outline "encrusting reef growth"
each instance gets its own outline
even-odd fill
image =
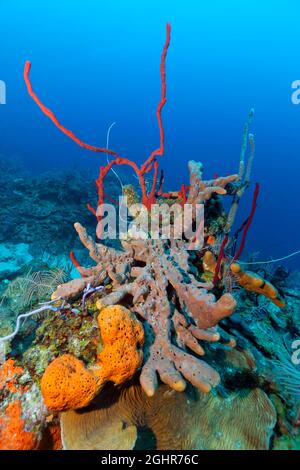
[[[279,405],[270,399],[270,378],[253,339],[251,344],[242,319],[236,320],[242,297],[233,293],[236,286],[247,295],[260,295],[279,309],[287,306],[279,290],[256,272],[248,271],[239,261],[256,208],[260,186],[256,183],[250,215],[236,232],[232,232],[240,200],[249,185],[255,148],[254,137],[248,130],[254,113],[251,109],[245,126],[238,174],[204,180],[202,163],[191,160],[188,164],[190,182],[178,190],[163,192],[164,176],[159,170],[158,158],[164,155],[164,131],[161,114],[166,101],[166,80],[165,63],[170,40],[170,24],[166,25],[166,39],[160,63],[161,98],[156,111],[160,136],[160,145],[141,166],[107,148],[99,148],[85,143],[59,122],[53,112],[44,105],[33,90],[29,76],[31,64],[26,61],[24,75],[28,92],[43,112],[64,133],[83,148],[113,157],[105,166],[101,166],[97,181],[98,207],[87,206],[97,220],[96,237],[92,237],[81,223],[76,222],[74,226],[82,244],[87,250],[94,265],[86,268],[80,265],[72,251],[70,256],[81,277],[58,285],[48,303],[27,315],[50,311],[35,332],[35,339],[23,355],[20,368],[11,358],[2,364],[0,371],[0,392],[3,398],[0,410],[0,441],[16,448],[115,449],[137,448],[141,445],[155,448],[192,449],[218,448],[223,449],[269,449],[277,420]],[[173,214],[170,231],[182,226],[181,238],[149,238],[147,229],[138,240],[130,230],[118,246],[101,242],[104,229],[101,207],[110,197],[103,189],[108,172],[117,165],[127,165],[134,171],[140,186],[123,186],[123,193],[127,196],[129,212],[133,203],[140,202],[149,210],[154,206],[173,205],[190,208],[191,219],[183,221]],[[196,224],[197,207],[204,206],[204,243],[199,246],[200,232]],[[23,429],[25,410],[30,424],[27,431],[18,431],[19,441],[11,442],[12,429]],[[222,202],[223,197],[231,197],[232,203],[227,215]],[[223,421],[216,421],[216,429],[209,428],[212,417],[221,415]],[[17,330],[1,340],[14,340],[21,331]],[[179,427],[181,431],[177,441],[172,431]],[[141,435],[141,429],[151,429],[151,435]],[[12,390],[17,390],[18,396],[12,401]],[[248,141],[250,145],[250,157],[246,160]],[[29,411],[36,408],[40,411],[31,416]],[[30,400],[26,402],[23,395],[25,389]],[[250,415],[249,429],[243,429]],[[195,234],[190,239],[185,236],[194,230]],[[288,420],[281,410],[283,424]],[[59,433],[60,425],[62,430],[62,444]],[[3,374],[8,368],[10,376]],[[221,438],[217,438],[218,428]]]

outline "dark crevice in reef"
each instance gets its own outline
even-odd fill
[[[157,448],[157,442],[156,437],[153,431],[148,427],[146,426],[142,426],[144,427],[138,427],[137,430],[137,439],[134,447],[133,450],[156,450]]]
[[[228,391],[240,391],[244,389],[254,389],[261,386],[261,381],[259,377],[256,373],[246,370],[241,371],[236,371],[234,374],[225,376],[223,379],[222,384]]]

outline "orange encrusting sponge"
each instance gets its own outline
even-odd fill
[[[104,347],[98,356],[98,364],[100,367],[97,373],[102,381],[111,381],[116,384],[120,384],[130,379],[141,365],[143,360],[143,353],[140,347],[144,342],[144,331],[142,325],[136,318],[134,314],[124,307],[119,305],[105,307],[100,313],[97,318],[103,344]]]
[[[250,292],[254,292],[263,295],[273,302],[276,305],[281,308],[285,308],[285,302],[281,299],[277,289],[269,282],[264,279],[260,276],[250,271],[243,271],[239,263],[231,263],[231,270],[236,277],[240,285]]]
[[[15,365],[15,360],[11,358],[4,362],[0,368],[0,392],[3,388],[7,388],[11,393],[16,393],[17,391],[17,379],[24,371],[22,367],[18,366]]]
[[[120,384],[130,379],[141,365],[143,360],[143,354],[140,348],[144,341],[144,331],[142,325],[130,311],[122,306],[117,305],[104,308],[98,316],[98,324],[100,328],[103,348],[98,357],[98,362],[95,367],[87,369],[82,361],[69,354],[64,354],[52,361],[45,371],[41,383],[41,390],[46,406],[52,410],[59,411],[82,408],[88,405],[100,391],[106,382],[110,381],[116,384]]]
[[[38,443],[36,435],[32,432],[24,430],[25,422],[22,418],[22,408],[19,400],[15,400],[8,405],[5,411],[5,414],[0,416],[0,450],[32,450],[36,449]]]
[[[92,372],[85,368],[84,363],[69,353],[63,355],[53,360],[47,368],[41,380],[41,390],[46,406],[52,410],[60,411],[64,410],[81,408],[87,406],[97,394],[101,385]]]

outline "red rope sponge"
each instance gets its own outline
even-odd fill
[[[82,277],[87,277],[81,273],[81,267],[78,261],[75,256],[74,252],[72,251],[70,251],[70,258],[72,263],[76,268],[79,272]]]
[[[226,234],[223,240],[221,245],[219,254],[214,274],[213,284],[215,287],[218,281],[218,277],[220,272],[222,262],[225,255],[225,249],[229,239],[229,235],[227,234]]]
[[[164,131],[161,114],[162,109],[166,102],[166,77],[165,62],[170,41],[170,36],[171,28],[170,23],[166,23],[166,38],[161,57],[160,67],[161,85],[161,98],[158,104],[156,114],[159,128],[160,138],[160,145],[158,149],[154,150],[141,167],[139,167],[132,161],[122,157],[116,152],[106,148],[95,147],[84,142],[80,139],[70,130],[65,127],[59,122],[54,113],[43,104],[33,89],[30,79],[30,73],[31,65],[30,61],[26,61],[24,69],[24,78],[28,92],[31,97],[39,107],[44,114],[67,136],[80,146],[94,152],[109,154],[116,158],[110,161],[106,166],[101,166],[99,176],[96,182],[98,189],[98,204],[103,203],[105,195],[103,186],[105,177],[109,170],[115,165],[128,165],[132,167],[138,177],[142,193],[142,202],[148,209],[156,200],[156,196],[155,191],[157,182],[158,170],[158,164],[155,160],[155,156],[162,156],[164,152]],[[145,175],[152,169],[154,169],[153,184],[148,195],[145,181]]]
[[[257,200],[259,193],[260,187],[259,183],[256,183],[254,192],[253,197],[251,211],[247,221],[244,228],[241,241],[239,248],[234,257],[232,261],[233,262],[235,262],[241,255],[243,251],[245,244],[247,233],[248,231],[254,216],[257,205]]]
[[[117,157],[118,155],[117,153],[109,149],[103,148],[99,148],[88,144],[79,139],[73,132],[62,125],[58,120],[52,111],[43,104],[34,91],[31,84],[30,79],[30,75],[31,63],[30,61],[26,61],[24,69],[24,78],[28,92],[31,97],[36,103],[42,111],[55,125],[59,129],[70,138],[80,146],[92,151],[96,152],[107,153]]]

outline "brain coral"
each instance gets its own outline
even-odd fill
[[[273,404],[263,390],[259,388],[234,392],[225,397],[211,394],[207,395],[190,386],[183,393],[176,393],[164,385],[160,385],[154,397],[148,397],[144,394],[140,385],[134,383],[118,389],[108,387],[86,412],[69,411],[61,416],[61,424],[64,447],[65,450],[82,449],[104,449],[119,448],[127,442],[126,435],[116,431],[118,426],[110,426],[117,420],[123,422],[123,428],[128,430],[135,426],[138,432],[135,448],[164,450],[210,450],[267,450],[270,446],[270,441],[276,422],[276,414]],[[126,449],[131,447],[122,447]]]

